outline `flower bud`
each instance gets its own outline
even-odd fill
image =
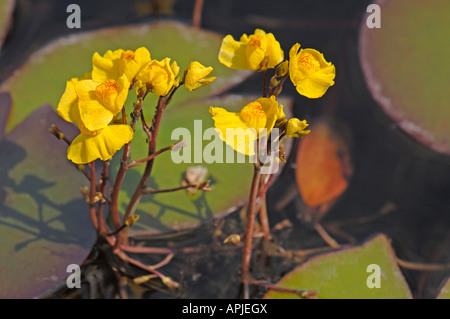
[[[296,118],[292,118],[287,122],[286,127],[286,135],[289,137],[302,137],[310,133],[310,130],[304,130],[308,125],[306,121],[307,120],[300,121],[300,120]]]
[[[275,70],[275,74],[277,77],[281,77],[287,75],[289,71],[289,61],[286,60],[277,66]]]
[[[233,234],[231,235],[224,240],[224,244],[230,243],[235,244],[239,243],[241,240],[241,236],[237,234]]]
[[[125,223],[125,225],[130,226],[132,226],[138,219],[139,221],[140,215],[134,215],[134,214],[129,217],[128,218]]]

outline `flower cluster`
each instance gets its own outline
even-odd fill
[[[123,112],[120,122],[117,118],[122,111],[130,90],[133,86],[138,97],[150,92],[163,97],[183,83],[191,91],[214,81],[215,77],[205,78],[212,71],[212,67],[205,67],[196,61],[191,62],[184,74],[182,79],[178,76],[180,69],[175,61],[171,63],[171,58],[166,58],[160,61],[152,59],[148,49],[141,47],[135,51],[118,49],[114,51],[109,50],[102,56],[98,53],[94,54],[92,60],[92,71],[81,78],[74,78],[67,82],[65,91],[60,100],[57,110],[59,115],[67,121],[77,124],[81,133],[73,140],[68,149],[67,154],[68,159],[77,164],[89,163],[97,159],[104,161],[109,160],[113,155],[133,138],[133,128],[127,124]]]
[[[249,70],[262,71],[275,67],[284,61],[284,54],[279,43],[272,33],[267,33],[257,28],[254,33],[248,37],[245,33],[237,42],[231,35],[227,35],[223,40],[218,57],[220,62],[229,68]],[[290,79],[295,86],[299,94],[303,95],[309,98],[318,98],[322,96],[330,86],[334,85],[335,69],[333,64],[325,60],[323,54],[313,49],[300,49],[300,44],[296,43],[290,50],[289,55],[288,68]],[[277,74],[279,76],[286,75],[283,71]]]
[[[254,33],[250,36],[243,34],[238,42],[229,34],[224,38],[218,56],[220,62],[229,68],[259,71],[264,72],[263,97],[243,107],[240,113],[229,112],[222,108],[210,107],[210,112],[213,116],[216,128],[221,139],[231,146],[235,151],[250,156],[254,155],[254,148],[248,147],[263,136],[258,132],[269,134],[274,127],[281,129],[282,136],[293,137],[302,137],[308,134],[310,130],[305,130],[308,125],[306,121],[295,118],[287,120],[283,111],[283,106],[277,102],[276,97],[281,91],[285,79],[289,76],[298,93],[309,98],[318,98],[324,95],[330,86],[334,85],[335,69],[333,64],[325,60],[324,55],[313,49],[300,49],[300,44],[294,44],[289,53],[289,60],[284,60],[284,52],[272,33],[267,33],[260,29],[256,29]],[[236,140],[226,138],[226,129],[238,129],[246,130],[246,134]],[[267,91],[266,82],[266,70],[275,68],[275,74],[271,79]],[[253,134],[248,134],[248,128],[253,129]]]

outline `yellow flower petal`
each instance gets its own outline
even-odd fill
[[[82,133],[75,138],[69,147],[67,153],[67,158],[76,164],[86,164],[100,158],[103,161],[109,160],[113,155],[127,143],[130,142],[133,136],[133,131],[131,127],[127,125],[112,125],[105,127],[98,135],[87,135]]]
[[[183,80],[187,89],[191,91],[208,84],[215,80],[215,78],[204,78],[212,72],[213,68],[211,67],[205,67],[197,61],[192,61],[189,65],[185,73]]]
[[[257,140],[257,133],[255,129],[248,127],[246,123],[241,118],[240,113],[229,112],[222,108],[214,107],[210,107],[209,111],[213,116],[214,124],[219,137],[228,145],[238,152],[252,157],[255,154],[254,149],[254,144]]]
[[[333,80],[335,76],[333,71],[332,73],[316,72],[315,74],[303,80],[298,82],[296,89],[298,93],[312,99],[313,98],[319,98],[324,95],[328,88],[334,84]]]
[[[175,77],[177,77],[180,70],[180,68],[175,60],[171,65],[171,68],[173,73]]]
[[[99,130],[105,127],[110,123],[114,116],[119,113],[123,105],[118,103],[124,101],[124,88],[120,88],[120,84],[113,80],[109,80],[103,83],[99,83],[91,80],[84,80],[76,83],[76,89],[78,97],[78,105],[80,112],[80,116],[81,120],[87,129],[91,131]],[[127,78],[122,76],[122,81]],[[125,91],[126,95],[128,91],[127,88]]]
[[[299,51],[301,45],[297,43],[291,48],[290,53],[289,72],[292,83],[296,86],[298,93],[309,98],[318,98],[322,96],[330,86],[334,85],[335,71],[335,67],[331,62],[327,62],[324,57],[323,54],[313,49],[303,49]]]
[[[246,57],[246,44],[241,41],[235,41],[231,35],[228,35],[223,39],[218,58],[221,63],[230,68],[235,69],[248,69]]]
[[[266,57],[268,43],[265,32],[261,30],[257,29],[254,35],[249,36],[249,41],[246,46],[246,57],[248,68],[252,70],[257,70],[261,68],[261,65]],[[268,62],[268,56],[266,63]]]
[[[65,120],[72,123],[78,123],[80,120],[80,114],[78,108],[78,102],[77,95],[75,87],[76,83],[78,83],[78,78],[74,78],[67,82],[65,91],[59,102],[57,109],[58,114]]]
[[[255,154],[254,149],[257,139],[265,136],[271,132],[280,113],[280,108],[274,96],[270,98],[261,98],[244,106],[240,113],[229,112],[222,108],[210,107],[209,112],[213,115],[214,125],[221,139],[236,151],[243,154],[251,156]]]
[[[262,105],[257,101],[255,101],[246,105],[239,114],[241,119],[245,122],[246,126],[253,128],[258,131],[265,128],[267,121],[267,117]]]
[[[267,134],[269,134],[274,126],[277,119],[279,115],[279,105],[277,101],[276,100],[275,96],[271,96],[270,98],[260,98],[255,101],[259,103],[260,103],[264,112],[265,112],[266,118],[266,123],[265,127],[267,131]]]
[[[120,59],[122,54],[125,50],[119,49],[114,51],[109,50],[105,53],[103,57],[96,52],[93,56],[92,61],[93,65],[92,76],[92,80],[99,82],[104,82],[111,79],[117,80],[121,74],[120,71]]]
[[[129,82],[133,82],[133,80],[142,67],[152,59],[149,52],[145,47],[141,47],[134,52],[129,50],[122,52],[119,62],[119,66],[120,74],[125,74]]]
[[[266,36],[267,40],[267,45],[268,63],[267,67],[269,68],[273,68],[283,61],[284,59],[284,54],[283,50],[282,50],[279,42],[277,41],[272,33],[268,33]]]
[[[122,76],[118,78],[118,93],[117,97],[115,101],[114,108],[113,112],[115,112],[115,115],[120,112],[123,107],[128,96],[129,89],[130,87],[130,83],[125,75]]]

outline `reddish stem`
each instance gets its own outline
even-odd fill
[[[136,209],[145,188],[147,184],[153,167],[154,159],[150,159],[152,160],[147,161],[145,169],[142,177],[128,205],[125,213],[123,217],[123,222],[125,222],[129,217]],[[148,155],[150,156],[155,153],[157,135],[159,130],[159,127],[162,116],[164,110],[167,105],[164,97],[160,97],[157,104],[155,116],[153,120],[152,125],[150,129],[151,134],[151,138],[149,141]],[[126,231],[119,233],[120,237],[119,241],[121,244],[125,242],[126,235]],[[119,224],[120,227],[120,221]]]
[[[113,189],[111,197],[111,213],[114,226],[115,230],[118,230],[121,226],[120,218],[119,214],[118,205],[118,199],[120,191],[125,175],[127,168],[127,162],[130,156],[130,151],[131,141],[124,146],[122,161],[118,172],[116,178]],[[134,132],[137,119],[139,118],[143,104],[143,100],[146,94],[142,95],[144,96],[139,96],[138,102],[135,107],[134,111],[134,115],[130,124],[130,125]]]
[[[259,209],[259,213],[261,228],[261,232],[262,230],[264,240],[265,240],[269,241],[271,237],[270,232],[270,226],[268,218],[266,201],[266,197],[265,196],[261,198],[259,198],[259,202],[261,203]]]
[[[158,254],[164,254],[187,253],[195,253],[200,252],[205,250],[204,246],[187,247],[181,248],[176,249],[178,248],[170,249],[172,248],[149,247],[138,247],[126,245],[121,245],[120,248],[124,251],[126,251],[131,253],[135,253]]]
[[[132,258],[131,258],[124,253],[122,252],[118,252],[119,257],[123,260],[140,268],[146,271],[155,275],[161,279],[164,279],[165,277],[164,275],[156,270],[151,268],[136,260]]]
[[[102,195],[106,193],[107,182],[109,177],[108,176],[110,162],[108,161],[104,161],[103,164],[103,168],[102,175],[100,183],[100,191]],[[104,220],[103,213],[103,209],[104,205],[103,200],[99,202],[97,213],[97,218],[99,222],[99,232],[101,233],[105,233],[107,232],[107,228]]]
[[[212,189],[208,188],[200,188],[201,186],[202,185],[206,183],[202,183],[200,184],[193,184],[185,185],[178,187],[167,189],[156,190],[149,188],[144,189],[142,192],[144,194],[154,194],[172,192],[182,190],[190,188],[193,188],[205,191],[212,191]]]
[[[90,171],[90,199],[89,203],[90,209],[90,217],[93,225],[98,234],[99,231],[97,217],[96,214],[95,203],[94,201],[96,193],[96,189],[95,166],[94,162],[91,162],[87,165],[89,165]]]
[[[244,247],[243,258],[242,263],[241,274],[243,278],[247,277],[249,273],[252,248],[253,233],[255,222],[256,213],[255,206],[256,201],[258,192],[260,179],[261,175],[259,166],[255,165],[252,183],[249,200],[248,209],[248,214],[246,232]]]
[[[162,153],[168,151],[172,149],[174,145],[172,145],[167,147],[166,147],[157,151],[145,158],[137,161],[134,161],[127,165],[127,168],[135,167],[152,160],[157,156]],[[182,142],[180,141],[175,144]]]

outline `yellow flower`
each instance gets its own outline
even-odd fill
[[[77,123],[81,133],[72,142],[68,149],[67,153],[68,159],[77,164],[85,164],[93,161],[99,158],[104,161],[110,159],[121,147],[132,139],[133,135],[133,131],[129,125],[116,125],[108,126],[109,122],[103,127],[96,130],[90,130],[83,124],[78,101],[77,88],[79,84],[86,81],[75,78],[67,82],[65,91],[59,103],[57,110],[59,115],[68,122]]]
[[[145,85],[147,89],[151,91],[160,96],[166,96],[172,88],[176,83],[176,78],[180,69],[175,61],[170,66],[170,58],[166,58],[161,61],[153,60],[145,65],[143,67],[136,77],[136,80],[142,82],[135,87],[138,91],[141,85]]]
[[[255,155],[254,148],[255,142],[260,138],[269,134],[274,126],[279,115],[280,109],[282,112],[282,105],[281,108],[273,95],[269,98],[260,98],[255,101],[248,104],[238,113],[229,112],[222,108],[214,107],[210,107],[209,111],[213,116],[215,123],[216,130],[222,140],[236,151],[243,154],[251,156]]]
[[[334,85],[335,71],[335,67],[331,62],[327,62],[324,57],[323,54],[313,49],[300,49],[300,44],[297,43],[291,48],[290,53],[289,72],[291,80],[296,87],[298,93],[309,98],[318,98],[322,96],[330,86]]]
[[[118,150],[122,148],[124,144],[130,142],[133,136],[133,129],[128,125],[110,125],[92,134],[88,134],[89,131],[84,131],[73,140],[67,151],[67,158],[76,164],[86,164],[100,158],[103,161],[109,160],[116,152]]]
[[[101,129],[107,126],[121,110],[126,100],[128,93],[129,83],[126,76],[122,75],[118,81],[110,80],[100,83],[90,80],[86,80],[80,81],[75,85],[76,93],[78,97],[78,108],[79,106],[81,120],[88,130],[93,131]]]
[[[213,82],[217,77],[213,77],[205,78],[212,72],[213,68],[211,67],[205,67],[196,61],[190,63],[187,69],[184,74],[184,79],[185,87],[190,91],[194,90],[198,88],[209,84]]]
[[[125,74],[129,82],[131,83],[141,68],[143,66],[151,60],[149,51],[144,46],[135,51],[118,49],[114,51],[108,50],[102,58],[97,52],[93,55],[92,64],[93,62],[92,80],[99,82],[104,82],[108,80],[117,80],[121,75]]]
[[[296,118],[292,118],[287,122],[286,127],[286,136],[295,138],[296,137],[302,137],[310,133],[310,130],[305,130],[305,128],[310,124],[307,124],[306,120],[300,121],[300,120]]]
[[[268,68],[273,68],[278,64],[284,60],[284,54],[280,46],[280,43],[277,41],[272,33],[267,33],[260,29],[256,29],[254,34],[248,36],[245,34],[241,36],[240,41],[235,41],[231,35],[228,35],[223,39],[218,58],[221,63],[232,69],[259,70],[264,70]]]

